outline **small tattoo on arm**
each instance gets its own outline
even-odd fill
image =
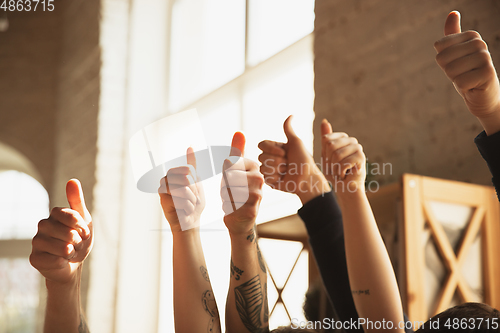
[[[246,239],[250,241],[251,242],[253,242],[255,238],[255,231],[256,230],[252,229],[251,233],[248,235]]]
[[[241,276],[241,275],[245,272],[236,266],[234,264],[232,261],[232,257],[231,259],[230,266],[230,273],[232,278],[234,275],[235,280],[239,280]]]
[[[364,290],[353,290],[351,291],[353,295],[370,295],[370,290],[368,289]]]
[[[267,321],[268,316],[266,312],[267,304],[267,290],[263,292],[259,275],[257,275],[250,280],[235,288],[235,299],[237,311],[244,326],[252,333],[262,333],[269,332],[269,329]],[[268,287],[265,283],[264,288]],[[264,321],[260,318],[263,317]],[[264,308],[264,314],[262,312]]]
[[[262,272],[267,273],[265,262],[261,253],[260,248],[257,243],[257,252],[259,265],[262,271]]]
[[[203,266],[200,266],[200,271],[204,279],[208,282],[210,282],[210,281],[207,269]]]
[[[205,312],[207,312],[210,316],[209,322],[208,324],[207,331],[208,333],[212,333],[219,332],[216,322],[218,319],[219,315],[215,299],[212,290],[207,290],[203,292],[202,297],[202,304],[204,308]]]
[[[80,323],[78,327],[78,333],[87,333],[91,332],[89,330],[86,322],[82,315],[80,315]]]

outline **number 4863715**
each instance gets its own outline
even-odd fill
[[[54,0],[0,0],[1,2],[0,9],[4,11],[34,11],[38,10],[45,11],[54,11],[55,7],[54,4]]]

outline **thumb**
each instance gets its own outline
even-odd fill
[[[330,123],[329,123],[327,119],[323,119],[321,123],[321,135],[323,136],[327,134],[333,133],[332,127]]]
[[[196,170],[196,155],[195,157],[194,151],[192,147],[189,147],[187,150],[186,154],[187,164],[192,165]]]
[[[453,11],[448,14],[448,15],[445,22],[444,32],[445,36],[452,34],[460,33],[461,32],[460,21],[460,13],[457,11]]]
[[[195,179],[196,182],[198,178],[196,166],[196,157],[194,151],[192,147],[189,147],[187,150],[186,154],[186,158],[188,166],[192,166],[190,169],[192,175]]]
[[[230,156],[237,156],[242,157],[244,154],[245,143],[246,141],[244,134],[241,132],[235,132],[232,139],[231,147]]]
[[[77,179],[72,179],[67,182],[66,191],[67,199],[71,209],[75,210],[81,215],[85,222],[89,223],[92,219],[90,214],[87,209],[85,203],[84,196],[80,181]]]
[[[291,124],[293,116],[294,115],[290,115],[285,121],[283,125],[284,131],[287,138],[289,142],[293,140],[299,139],[295,132],[294,132],[293,128]]]

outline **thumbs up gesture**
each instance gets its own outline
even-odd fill
[[[364,183],[366,176],[366,158],[362,147],[354,137],[349,137],[346,133],[338,132],[333,132],[331,125],[325,118],[321,123],[322,145],[322,164],[323,172],[328,180],[332,183],[334,189],[337,193],[354,192],[360,190],[364,191]]]
[[[500,113],[500,89],[498,77],[494,67],[492,61],[487,45],[481,37],[476,31],[468,31],[462,32],[460,25],[460,14],[456,11],[449,13],[446,19],[444,31],[445,37],[435,42],[434,47],[437,52],[436,60],[447,76],[453,83],[457,91],[463,98],[470,112],[480,120],[484,124],[481,118],[485,121],[494,115]]]
[[[325,192],[329,192],[330,188],[325,178],[315,163],[313,158],[305,147],[302,141],[295,133],[291,124],[293,116],[289,116],[285,121],[283,125],[284,131],[287,138],[287,142],[283,143],[267,140],[260,142],[258,146],[263,152],[259,155],[259,160],[262,164],[259,169],[265,178],[265,182],[274,189],[297,194],[301,200],[303,204],[315,197]]]
[[[38,224],[38,231],[32,241],[32,252],[30,256],[30,263],[49,281],[64,284],[74,281],[79,278],[80,267],[92,249],[93,241],[93,231],[92,218],[86,207],[83,193],[80,182],[74,178],[67,182],[66,190],[67,198],[70,208],[53,208],[48,218],[41,220]]]
[[[233,137],[231,147],[230,157],[224,161],[223,168],[223,176],[221,186],[222,207],[225,214],[224,221],[230,233],[234,235],[239,234],[248,235],[253,229],[262,197],[262,187],[264,183],[263,177],[256,162],[244,158],[245,136],[240,132],[236,132]]]
[[[173,232],[178,232],[199,227],[201,214],[205,206],[205,200],[203,188],[201,182],[198,182],[198,178],[196,170],[196,158],[192,148],[188,148],[186,155],[188,166],[173,168],[168,170],[166,177],[162,178],[160,182],[159,193],[161,205],[165,216],[170,225]]]

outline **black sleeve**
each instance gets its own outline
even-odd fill
[[[356,323],[356,328],[345,331],[352,332],[363,332],[362,327],[357,327],[358,315],[353,300],[349,281],[345,254],[344,237],[341,210],[332,192],[328,192],[309,201],[298,212],[298,214],[304,222],[309,236],[309,240],[322,280],[334,309],[342,322],[347,322],[347,327],[351,327],[352,323]],[[405,329],[406,332],[413,332],[413,329]],[[404,314],[405,321],[408,321],[406,314]]]
[[[500,132],[487,136],[485,132],[483,131],[476,137],[474,141],[480,153],[487,163],[491,173],[493,177],[492,182],[496,190],[498,197],[500,201]]]
[[[341,211],[331,191],[309,201],[297,212],[304,222],[309,236],[309,241],[321,276],[329,297],[338,316],[342,322],[349,322],[354,321],[357,325],[358,316],[352,296],[348,276],[345,254],[343,228]],[[363,329],[353,329],[345,331],[354,332],[363,332]]]

